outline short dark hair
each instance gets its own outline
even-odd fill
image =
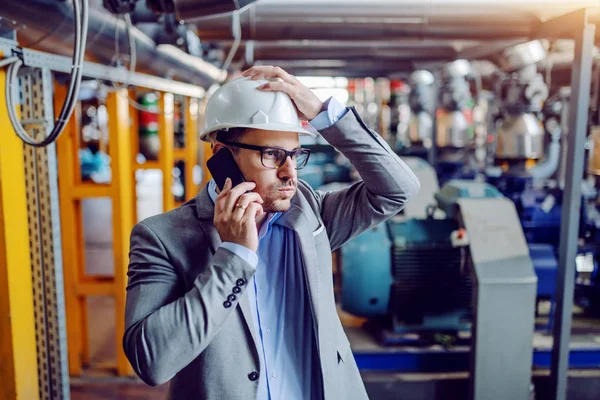
[[[223,140],[232,141],[237,141],[241,139],[247,132],[248,128],[238,127],[234,128],[229,128],[223,129],[217,132],[216,137],[217,141]]]
[[[238,127],[233,128],[229,128],[223,129],[218,131],[216,135],[216,140],[219,141],[225,140],[226,141],[237,142],[242,139],[248,130],[248,128]],[[239,148],[231,146],[233,151],[235,153],[239,152]]]

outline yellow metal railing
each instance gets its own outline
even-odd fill
[[[132,370],[121,346],[124,330],[125,303],[130,232],[137,219],[135,171],[139,169],[161,169],[163,177],[163,211],[168,211],[176,207],[171,188],[173,180],[172,172],[175,160],[185,160],[186,200],[193,198],[197,193],[193,180],[193,167],[198,164],[197,105],[197,99],[186,98],[185,103],[185,148],[174,149],[174,96],[169,93],[160,93],[159,108],[159,128],[160,150],[156,161],[148,161],[142,164],[137,163],[139,148],[138,127],[138,111],[129,103],[128,96],[134,96],[134,90],[128,93],[126,89],[108,93],[106,104],[108,115],[108,154],[111,160],[112,179],[110,184],[96,184],[82,181],[78,155],[81,144],[80,107],[76,111],[67,128],[57,142],[59,166],[59,187],[65,283],[65,296],[70,375],[81,375],[83,367],[90,364],[88,321],[86,299],[91,296],[111,296],[115,301],[115,344],[117,352],[116,369],[119,376],[132,375]],[[83,229],[82,200],[97,197],[109,197],[112,204],[112,226],[114,275],[91,276],[86,274],[85,247]],[[56,85],[55,102],[61,102],[66,88]]]
[[[4,96],[0,96],[0,361],[0,399],[30,399],[35,400],[39,398],[38,369],[35,331],[32,280],[25,181],[24,150],[22,141],[15,135],[9,120]],[[6,72],[0,68],[0,89],[6,86]]]

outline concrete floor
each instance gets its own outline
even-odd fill
[[[143,382],[132,379],[128,381],[113,378],[107,379],[79,379],[72,379],[71,386],[71,400],[162,400],[166,398],[168,384],[155,387],[146,386]]]
[[[132,399],[157,400],[166,398],[168,384],[157,387],[150,387],[136,377],[122,378],[115,377],[114,370],[116,351],[114,332],[115,328],[114,303],[110,297],[92,297],[88,300],[89,322],[89,345],[91,362],[94,367],[86,369],[82,377],[71,379],[71,399],[76,400],[121,400]],[[363,373],[363,379],[371,400],[396,400],[400,399],[421,400],[463,400],[467,399],[468,381],[468,373],[442,374],[419,374]],[[598,400],[600,391],[600,371],[573,371],[570,375],[568,400]],[[549,399],[547,371],[540,371],[535,374],[536,392],[536,400]],[[342,320],[349,331],[354,331],[363,321],[341,313]],[[579,320],[577,325],[587,326],[586,322]],[[593,321],[592,325],[597,326],[599,322]]]

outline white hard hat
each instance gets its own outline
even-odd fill
[[[253,80],[243,77],[231,81],[220,87],[210,98],[206,107],[204,128],[201,134],[201,139],[208,142],[210,133],[224,129],[240,127],[274,131],[295,132],[316,138],[316,135],[303,128],[291,98],[285,92],[275,91],[261,91],[256,88],[270,81],[265,79]]]

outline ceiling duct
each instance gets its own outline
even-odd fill
[[[15,21],[10,25],[17,31],[17,39],[20,46],[39,50],[55,54],[70,56],[74,45],[74,16],[73,7],[70,2],[50,2],[43,0],[9,0],[0,2],[0,23],[4,20]],[[171,45],[157,45],[154,41],[137,28],[132,27],[131,32],[136,45],[137,61],[136,71],[207,87],[215,82],[224,80],[226,72],[198,57],[194,57]],[[129,44],[125,22],[104,10],[100,0],[90,0],[89,22],[86,51],[86,60],[110,65],[114,61],[116,53],[115,39],[117,35],[121,57],[129,55]]]

